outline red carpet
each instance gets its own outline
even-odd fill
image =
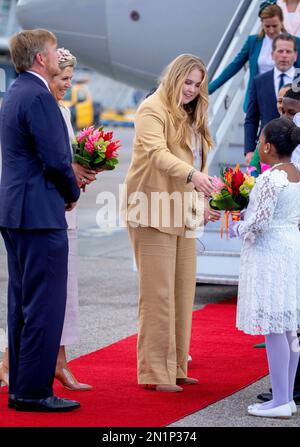
[[[169,424],[230,395],[266,375],[267,369],[265,349],[253,349],[253,345],[262,341],[262,337],[247,336],[235,329],[235,318],[236,310],[235,299],[218,304],[207,305],[203,310],[194,311],[191,352],[193,359],[189,372],[189,376],[199,378],[199,385],[184,386],[183,393],[163,393],[139,388],[136,384],[136,336],[132,336],[92,353],[76,359],[71,362],[72,369],[77,377],[94,385],[94,390],[87,392],[71,392],[64,389],[59,383],[55,385],[55,393],[60,396],[80,400],[82,408],[72,413],[47,414],[41,413],[23,413],[7,409],[7,393],[4,388],[0,394],[0,427],[16,427],[87,426],[91,427],[112,426],[163,426]]]

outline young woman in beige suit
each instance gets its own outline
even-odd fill
[[[126,219],[139,274],[138,384],[161,391],[174,392],[183,391],[179,384],[195,384],[199,380],[187,377],[187,365],[191,327],[192,313],[195,291],[196,251],[194,234],[186,227],[185,199],[195,190],[201,191],[205,202],[204,221],[219,219],[220,213],[208,208],[207,199],[212,192],[211,179],[206,173],[207,154],[212,145],[212,140],[209,132],[207,111],[208,103],[207,71],[202,61],[196,56],[184,54],[176,58],[166,69],[156,92],[144,100],[137,111],[135,125],[135,138],[132,161],[125,181],[127,197],[125,201]],[[173,198],[168,202],[156,201],[158,195]]]

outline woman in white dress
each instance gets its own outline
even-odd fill
[[[299,359],[299,343],[296,332],[300,326],[300,233],[298,228],[300,221],[300,164],[291,162],[291,154],[300,141],[300,129],[292,122],[284,117],[271,121],[264,129],[260,138],[259,153],[261,161],[273,167],[259,176],[251,194],[244,221],[231,223],[230,228],[230,236],[240,236],[243,240],[241,256],[237,316],[237,328],[248,334],[264,334],[273,395],[273,400],[264,403],[248,406],[249,414],[257,416],[287,418],[297,411],[293,396],[295,377]]]
[[[81,391],[90,390],[93,386],[78,382],[68,367],[66,356],[65,347],[74,344],[79,343],[79,322],[78,275],[78,243],[76,207],[70,212],[66,212],[66,218],[68,226],[68,239],[69,245],[68,268],[67,299],[65,317],[60,348],[57,361],[55,376],[65,387],[72,390]],[[67,90],[71,87],[71,82],[73,75],[73,71],[76,64],[76,58],[67,50],[60,47],[57,51],[59,55],[59,65],[61,72],[50,84],[50,90],[58,102],[61,111],[66,123],[68,131],[70,143],[70,151],[72,152],[72,143],[75,137],[71,122],[70,111],[62,102]],[[72,165],[75,173],[78,184],[81,187],[92,182],[96,179],[96,172],[87,169],[74,162]]]
[[[67,363],[65,347],[74,344],[79,343],[79,324],[78,313],[79,309],[78,294],[78,279],[77,268],[78,254],[77,249],[78,241],[77,230],[76,207],[71,211],[66,212],[66,218],[68,226],[67,230],[69,247],[68,266],[67,298],[65,316],[60,348],[58,355],[55,376],[67,389],[78,391],[84,391],[92,389],[91,385],[78,382],[72,373]],[[70,142],[70,150],[72,153],[72,148],[71,144],[75,137],[71,122],[70,112],[68,108],[63,105],[62,101],[66,92],[71,86],[71,82],[73,75],[73,71],[76,64],[76,58],[67,50],[62,47],[57,50],[59,57],[59,66],[62,72],[55,77],[49,86],[52,93],[58,103],[67,126]],[[96,172],[87,169],[76,163],[72,163],[73,168],[79,187],[83,186],[90,183],[96,179]],[[8,385],[8,352],[6,349],[0,367],[0,383],[4,385]]]

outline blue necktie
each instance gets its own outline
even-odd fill
[[[284,86],[284,79],[285,75],[286,74],[282,73],[280,75],[279,90]]]

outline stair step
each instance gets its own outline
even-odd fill
[[[238,238],[228,239],[224,233],[222,238],[221,238],[219,229],[212,229],[209,231],[205,231],[202,237],[197,240],[197,245],[199,245],[199,249],[200,253],[204,252],[236,252],[240,253],[241,245],[241,240]]]
[[[208,257],[206,256],[215,257],[235,257],[239,258],[240,256],[240,252],[238,251],[234,251],[210,250],[206,250],[203,252],[201,252],[200,256],[203,256]]]
[[[229,275],[225,276],[219,275],[204,275],[198,274],[196,278],[196,283],[215,284],[234,285],[238,285],[238,278],[237,276]]]
[[[214,233],[219,235],[220,237],[220,227],[215,227],[207,228],[207,225],[203,234],[205,235],[206,234]],[[225,236],[222,236],[226,238],[226,234]],[[230,239],[229,240],[230,242]]]
[[[212,251],[208,252],[204,252],[197,256],[197,276],[217,275],[222,276],[233,276],[238,277],[239,274],[240,256],[239,252],[223,252]]]
[[[230,142],[229,144],[229,148],[244,148],[244,144],[243,143],[235,142]]]
[[[224,167],[230,167],[234,170],[236,166],[236,164],[239,164],[240,169],[245,169],[245,171],[248,167],[248,166],[245,162],[237,163],[230,163],[226,161],[227,162],[219,162],[219,166],[220,168],[222,167],[226,168]]]
[[[222,155],[222,157],[227,163],[232,164],[241,163],[245,163],[244,149],[244,145],[242,144],[234,144],[232,142],[224,152]]]

